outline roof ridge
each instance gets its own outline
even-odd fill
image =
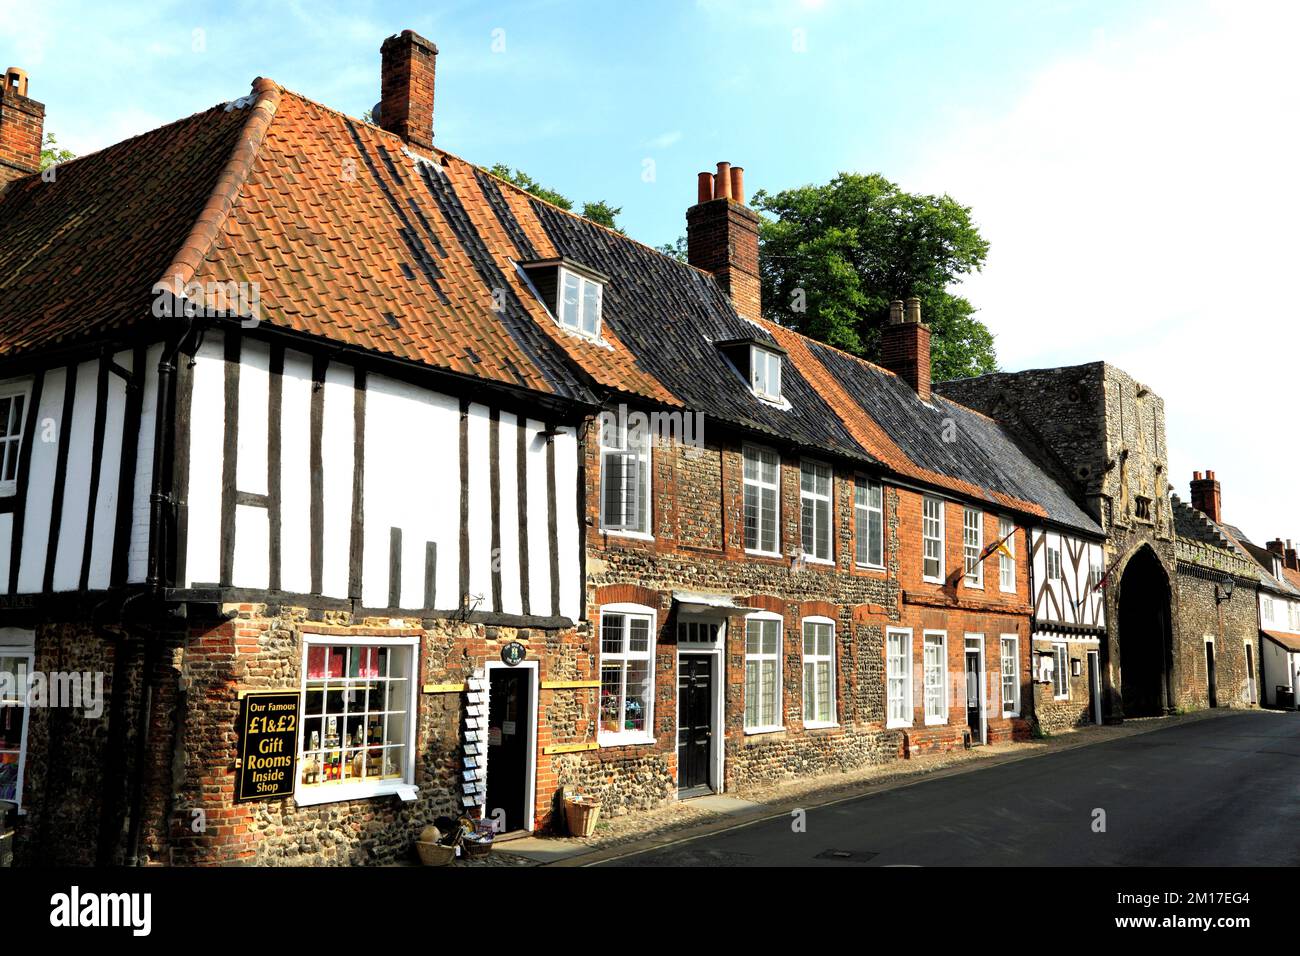
[[[194,223],[172,262],[154,284],[170,289],[174,295],[181,296],[185,286],[193,277],[208,250],[218,237],[222,225],[248,177],[277,109],[283,90],[276,82],[268,78],[258,77],[251,83],[252,95],[257,96],[235,147],[230,154],[214,185],[207,202]]]

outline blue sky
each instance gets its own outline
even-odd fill
[[[43,3],[0,6],[0,60],[29,69],[32,96],[47,104],[47,129],[80,154],[245,93],[259,74],[356,116],[378,99],[379,44],[390,33],[414,28],[439,44],[435,131],[437,144],[477,163],[507,162],[576,200],[604,199],[624,209],[620,222],[633,237],[657,245],[681,235],[697,172],[723,159],[745,167],[749,192],[825,181],[840,170],[879,171],[910,189],[948,193],[970,205],[992,248],[987,268],[964,286],[996,337],[1002,366],[1013,369],[1108,359],[1153,387],[1167,400],[1171,477],[1184,498],[1192,469],[1214,469],[1223,482],[1225,511],[1257,540],[1300,535],[1300,499],[1275,477],[1300,470],[1300,446],[1281,433],[1275,411],[1300,355],[1300,317],[1288,286],[1300,248],[1290,224],[1300,220],[1295,178],[1300,75],[1290,43],[1300,27],[1296,5],[1240,2],[854,2],[850,0],[522,0],[515,2],[259,3]]]

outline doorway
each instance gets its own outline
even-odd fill
[[[1205,644],[1208,706],[1212,708],[1217,708],[1217,680],[1215,663],[1214,642],[1213,638],[1206,638]]]
[[[1119,653],[1119,681],[1123,716],[1159,716],[1172,709],[1170,691],[1172,666],[1171,591],[1167,574],[1153,550],[1145,544],[1128,560],[1119,583],[1117,645]]]
[[[1247,676],[1247,687],[1248,703],[1255,706],[1258,702],[1257,687],[1253,647],[1249,642],[1244,645]]]
[[[712,791],[710,785],[713,740],[712,727],[713,655],[683,653],[679,656],[678,677],[678,786],[679,794],[688,795]]]
[[[502,663],[488,663],[488,708],[484,806],[486,817],[501,819],[501,832],[533,830],[534,818],[537,676],[537,662],[525,662],[512,667]]]
[[[983,659],[983,637],[978,635],[967,635],[965,639],[965,671],[967,723],[970,730],[972,744],[983,744],[987,742],[984,716]]]
[[[1101,694],[1099,656],[1099,651],[1088,651],[1086,655],[1087,659],[1089,696],[1092,720],[1094,724],[1099,725],[1103,724],[1103,718],[1101,706]]]

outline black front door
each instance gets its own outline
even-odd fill
[[[681,655],[679,662],[678,747],[678,783],[680,791],[708,787],[712,749],[711,691],[712,659],[709,655]]]
[[[487,739],[487,770],[485,792],[485,813],[490,820],[500,811],[504,816],[504,831],[523,829],[527,825],[528,777],[528,758],[532,711],[530,669],[492,668],[489,672],[489,709]]]
[[[982,731],[980,707],[980,655],[978,651],[968,649],[965,656],[966,686],[966,699],[967,719],[973,744],[982,744]]]
[[[1208,706],[1212,708],[1217,707],[1217,685],[1215,665],[1214,646],[1213,642],[1207,641],[1205,645],[1207,672]]]
[[[1094,652],[1087,652],[1088,674],[1089,704],[1091,718],[1094,724],[1102,724],[1102,715],[1100,711],[1100,676],[1098,668],[1098,654]]]

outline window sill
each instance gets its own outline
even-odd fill
[[[656,744],[655,736],[644,734],[634,734],[625,736],[609,735],[598,735],[598,745],[602,748],[610,748],[626,746],[642,746]]]
[[[967,589],[984,591],[985,589],[982,581],[977,582],[973,582],[968,579],[963,578],[964,585]]]
[[[914,723],[910,720],[905,722],[897,721],[887,721],[886,725],[886,729],[911,729]]]
[[[655,537],[651,533],[608,529],[603,527],[599,529],[602,534],[612,537],[643,541],[653,541]]]
[[[806,721],[802,722],[805,730],[814,730],[837,729],[840,725],[835,721]]]
[[[787,729],[781,725],[772,725],[774,726],[756,727],[746,727],[743,733],[747,736],[751,736],[767,734],[784,733]]]
[[[833,559],[816,557],[805,554],[802,557],[802,561],[807,564],[829,566],[834,566],[835,563]]]
[[[784,555],[778,551],[765,551],[746,548],[743,552],[748,556],[775,559],[783,559]]]
[[[1021,715],[1018,710],[1013,712],[1004,712],[1002,715],[1003,719],[1018,719]]]
[[[883,573],[886,569],[883,565],[863,564],[855,562],[854,568],[859,571],[864,571],[879,572]]]
[[[349,784],[313,786],[295,791],[294,800],[297,806],[311,806],[396,795],[399,789],[415,786],[403,780],[376,784]]]
[[[1066,701],[1070,701],[1070,697],[1067,693],[1067,695],[1053,695],[1053,700],[1059,702]]]
[[[1001,587],[999,590],[1000,593],[1007,594],[1017,594],[1019,589],[1015,588],[1009,588]]]
[[[948,719],[947,715],[942,717],[926,717],[924,722],[926,726],[943,726],[948,723]]]

